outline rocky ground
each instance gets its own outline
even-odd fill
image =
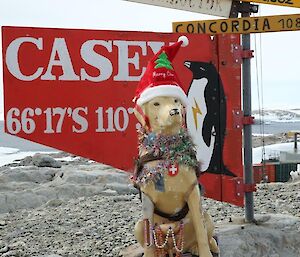
[[[132,233],[134,225],[141,215],[141,205],[136,190],[129,184],[128,175],[105,165],[94,163],[84,159],[61,153],[52,157],[59,158],[69,156],[69,161],[56,161],[49,157],[37,156],[33,158],[28,158],[0,168],[0,257],[17,256],[64,256],[68,257],[95,256],[112,257],[122,256],[122,250],[136,242]],[[258,185],[258,190],[255,194],[255,212],[263,214],[286,214],[300,218],[300,182],[265,184]],[[217,226],[244,214],[244,209],[226,203],[222,203],[209,199],[204,199],[203,205],[211,214]],[[293,224],[280,229],[286,235],[284,240],[288,240],[289,236],[299,238],[300,232],[300,221],[296,220]],[[294,255],[287,255],[281,257],[294,257],[300,256],[299,250],[293,250]],[[244,247],[247,252],[254,246],[250,245]],[[273,257],[280,257],[282,256],[274,253]],[[253,231],[248,232],[255,238]],[[263,255],[254,256],[272,256],[267,254]],[[49,165],[53,167],[41,167]]]
[[[252,144],[254,148],[257,147],[264,145],[269,145],[273,144],[289,142],[293,142],[294,140],[293,134],[284,133],[280,133],[278,134],[266,135],[263,137],[259,135],[256,135],[252,137]]]

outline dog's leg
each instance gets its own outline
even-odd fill
[[[206,228],[205,229],[204,222],[204,218],[202,213],[200,193],[198,188],[199,187],[195,186],[188,198],[188,204],[191,215],[197,241],[198,251],[199,256],[204,257],[212,257],[209,247],[209,245]]]
[[[144,193],[142,193],[142,208],[143,220],[148,219],[150,223],[150,226],[153,225],[154,204],[148,196]],[[153,245],[149,247],[144,244],[144,256],[147,257],[154,257],[155,255],[155,249],[154,245]],[[151,227],[149,228],[150,234],[151,238],[152,236],[152,234]],[[145,238],[144,241],[145,243]]]
[[[219,253],[219,248],[216,241],[213,237],[215,227],[212,220],[211,216],[206,212],[203,213],[203,214],[205,221],[206,226],[207,234],[209,245],[211,252],[215,253]]]

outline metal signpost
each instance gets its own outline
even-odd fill
[[[253,172],[252,149],[252,128],[251,123],[247,124],[244,124],[244,181],[245,185],[253,185]],[[243,105],[244,117],[250,118],[252,114],[251,99],[251,58],[243,58],[242,71],[243,87],[242,85],[243,91]],[[245,222],[255,222],[254,213],[254,199],[252,190],[245,190]],[[243,51],[251,51],[251,45],[250,34],[242,34],[242,43]],[[241,14],[244,17],[249,17],[251,13],[247,12]],[[250,4],[246,4],[249,8]]]
[[[278,31],[289,31],[300,30],[300,14],[280,16],[262,17],[256,18],[258,17],[249,18],[251,13],[249,12],[243,12],[241,21],[246,22],[252,22],[251,31],[242,32],[242,45],[244,51],[250,51],[251,48],[250,43],[250,33]],[[253,185],[254,181],[253,178],[252,145],[252,128],[251,124],[245,124],[244,129],[244,179],[245,185]],[[252,112],[251,101],[251,64],[249,58],[243,58],[243,68],[242,72],[243,78],[243,108],[245,117],[251,117]],[[245,190],[245,222],[255,222],[254,213],[254,203],[253,192]],[[241,1],[280,5],[294,7],[300,7],[300,1],[290,0],[243,0]],[[261,29],[257,28],[256,24],[258,24],[259,20],[263,23]],[[245,3],[245,9],[250,8],[251,3]]]

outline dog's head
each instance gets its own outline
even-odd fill
[[[135,114],[137,118],[144,128],[145,127],[147,131],[151,127],[151,131],[160,134],[166,134],[170,135],[177,134],[182,127],[183,123],[183,118],[184,108],[181,102],[178,98],[169,96],[159,96],[153,98],[149,101],[145,103],[141,106],[142,111],[144,115],[140,115],[142,114],[135,109]],[[146,119],[148,119],[148,129]]]

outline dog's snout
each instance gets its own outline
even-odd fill
[[[170,110],[170,113],[169,111],[170,116],[179,115],[180,114],[178,109],[176,108],[174,108]]]

